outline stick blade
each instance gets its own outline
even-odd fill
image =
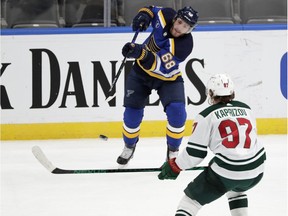
[[[32,148],[32,152],[35,157],[48,171],[52,173],[56,168],[48,159],[43,152],[39,146],[33,146]]]

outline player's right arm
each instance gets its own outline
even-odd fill
[[[209,143],[210,132],[210,128],[207,122],[207,119],[200,115],[197,115],[195,119],[193,124],[192,133],[189,139],[186,147],[176,159],[176,163],[179,167],[181,170],[188,169],[194,167],[200,163],[201,163],[203,159],[207,156],[207,147]]]

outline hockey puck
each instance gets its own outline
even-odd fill
[[[108,137],[104,135],[100,134],[99,137],[100,138],[106,141],[108,140]]]

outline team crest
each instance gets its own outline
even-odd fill
[[[130,97],[130,94],[131,96],[134,92],[134,90],[129,90],[128,88],[127,92],[126,97]]]

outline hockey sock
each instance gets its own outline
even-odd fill
[[[180,202],[177,210],[175,216],[195,216],[199,210],[202,206],[202,205],[195,200],[194,200],[190,198],[186,195],[184,195]]]
[[[169,149],[173,151],[178,150],[179,147],[181,143],[184,133],[186,118],[187,116],[184,103],[178,103],[174,102],[176,103],[171,103],[166,106],[166,113],[168,121],[166,132],[167,142]]]

